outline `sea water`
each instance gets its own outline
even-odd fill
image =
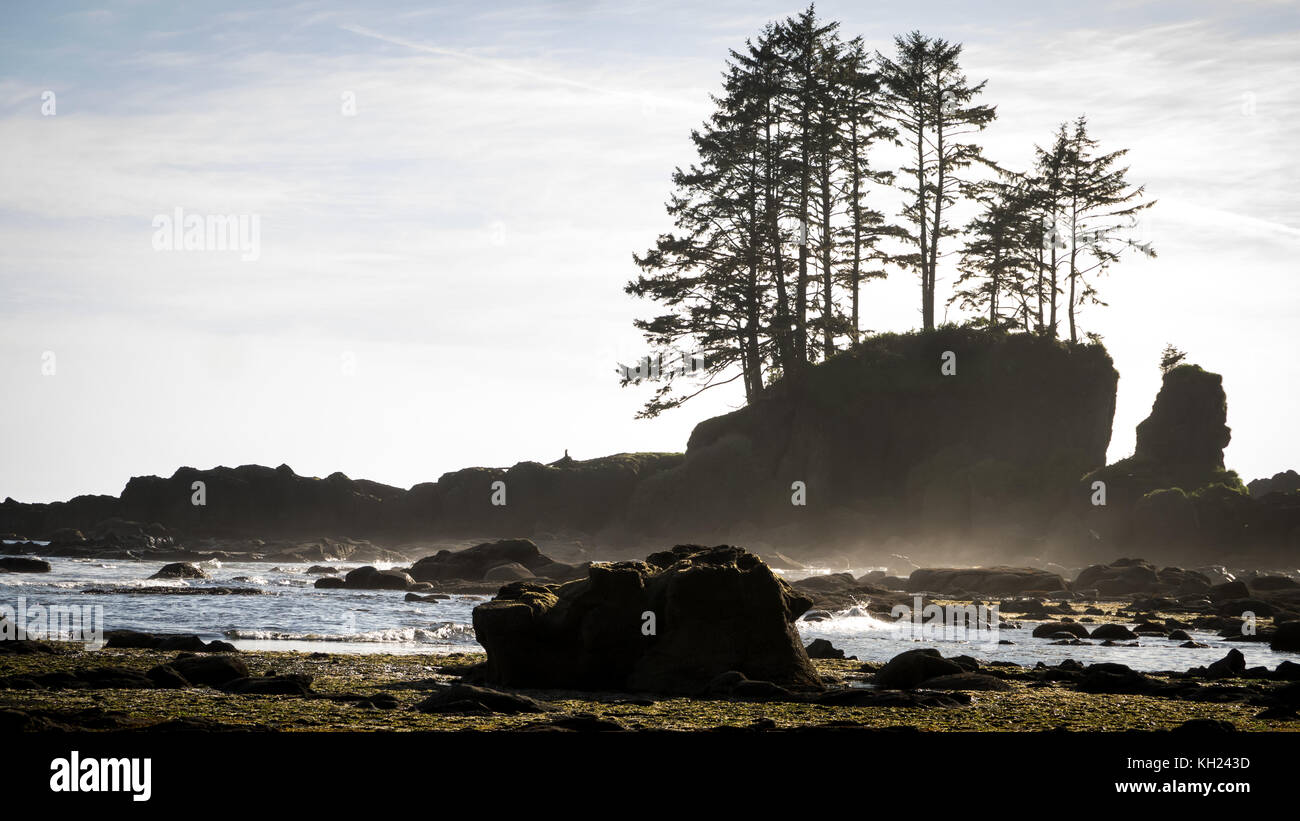
[[[148,580],[163,564],[152,561],[56,558],[49,558],[52,572],[39,574],[0,573],[0,604],[15,609],[21,597],[29,612],[33,606],[103,606],[103,630],[129,629],[145,632],[195,634],[206,640],[222,639],[243,650],[287,650],[350,653],[449,653],[481,650],[471,627],[471,610],[490,596],[455,595],[440,601],[406,602],[404,592],[314,588],[318,576],[307,574],[309,563],[203,563],[211,580]],[[1019,628],[1002,627],[994,638],[985,633],[964,639],[917,636],[911,626],[870,614],[860,605],[834,614],[830,620],[797,623],[805,644],[819,637],[863,661],[884,661],[908,649],[933,646],[947,656],[967,654],[985,661],[1004,661],[1030,666],[1040,661],[1053,665],[1069,657],[1084,663],[1115,661],[1139,670],[1182,670],[1214,662],[1234,647],[1244,654],[1248,666],[1274,666],[1285,658],[1300,659],[1300,654],[1274,652],[1263,642],[1227,642],[1211,632],[1188,630],[1196,641],[1210,646],[1203,649],[1183,649],[1175,639],[1141,637],[1137,646],[1060,645],[1029,635],[1038,622],[1018,620]],[[169,595],[166,589],[187,588],[195,591],[223,587],[258,590],[258,595]]]

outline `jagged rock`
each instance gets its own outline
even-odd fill
[[[793,623],[811,605],[755,556],[738,547],[686,545],[650,555],[644,561],[591,565],[587,579],[556,586],[521,580],[502,587],[494,600],[474,608],[474,632],[489,654],[484,673],[490,683],[518,686],[626,690],[691,694],[702,692],[718,674],[735,670],[750,678],[793,690],[821,687]]]

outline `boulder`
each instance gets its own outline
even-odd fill
[[[1217,602],[1216,609],[1218,615],[1226,617],[1240,617],[1249,612],[1260,619],[1274,616],[1274,608],[1270,603],[1254,598],[1243,598]]]
[[[985,674],[970,672],[963,672],[954,674],[944,675],[925,680],[922,685],[925,689],[957,691],[981,691],[1000,692],[1009,691],[1013,689],[1009,683],[997,677]]]
[[[1100,663],[1090,665],[1085,669],[1077,686],[1082,692],[1116,694],[1136,694],[1149,692],[1156,687],[1156,682],[1147,676],[1124,665],[1115,663]]]
[[[1270,641],[1270,648],[1275,651],[1300,652],[1300,621],[1286,621],[1277,625]]]
[[[1138,639],[1137,634],[1122,625],[1109,623],[1100,625],[1093,630],[1090,637],[1099,640],[1107,640],[1130,641]]]
[[[541,554],[535,543],[527,539],[507,539],[481,544],[459,551],[442,550],[431,556],[424,557],[411,566],[408,571],[412,578],[418,581],[433,582],[452,580],[484,581],[488,571],[502,565],[517,564],[534,573],[538,568],[554,564],[553,560]]]
[[[413,578],[405,572],[400,570],[380,570],[368,565],[351,570],[344,578],[345,585],[350,589],[405,590],[415,583]],[[328,580],[323,578],[317,581],[317,586]]]
[[[1246,580],[1248,585],[1252,590],[1261,591],[1293,590],[1300,589],[1300,582],[1287,576],[1275,575],[1265,575]]]
[[[41,573],[50,572],[52,568],[49,562],[36,558],[21,556],[0,556],[0,571],[4,571],[20,573]]]
[[[1206,677],[1211,679],[1228,678],[1239,676],[1246,669],[1246,663],[1243,655],[1238,649],[1231,649],[1225,657],[1209,665],[1206,670]]]
[[[1074,637],[1084,639],[1089,638],[1089,633],[1086,627],[1076,622],[1046,622],[1035,627],[1031,635],[1037,638],[1049,638],[1059,633],[1067,633]]]
[[[1215,603],[1228,600],[1250,598],[1250,592],[1246,583],[1238,580],[1212,585],[1207,592],[1208,598]]]
[[[907,580],[907,592],[928,591],[943,594],[953,594],[971,592],[989,595],[1015,595],[1029,590],[1050,592],[1064,590],[1067,586],[1058,574],[1032,568],[999,567],[954,569],[950,568],[923,568],[913,571]]]
[[[1121,558],[1108,565],[1094,565],[1082,570],[1071,585],[1076,589],[1092,588],[1104,595],[1120,595],[1155,591],[1164,589],[1159,574],[1154,565],[1142,559],[1130,558]]]
[[[149,578],[153,580],[211,579],[211,575],[195,564],[183,562],[174,562],[166,565]]]
[[[526,580],[504,585],[493,600],[474,608],[474,633],[489,655],[483,672],[488,682],[507,686],[625,690],[687,694],[703,693],[718,674],[732,671],[791,690],[819,689],[821,685],[793,623],[812,603],[796,593],[756,556],[736,547],[684,545],[648,556],[644,561],[591,565],[586,578],[559,586]]]
[[[197,685],[203,685],[219,688],[231,681],[248,677],[249,671],[244,662],[236,656],[226,655],[214,655],[200,656],[188,654],[181,654],[169,665],[186,680]]]
[[[875,674],[874,681],[881,689],[908,689],[916,687],[929,679],[960,674],[965,672],[958,664],[941,656],[938,650],[929,648],[906,651],[894,657]]]
[[[822,638],[818,638],[813,640],[805,649],[805,650],[810,659],[844,659],[845,655],[844,651],[833,646],[830,641]]]
[[[535,574],[522,564],[515,562],[498,565],[486,571],[483,576],[483,581],[502,582],[508,582],[536,578]]]
[[[315,695],[311,688],[313,676],[302,674],[247,676],[228,681],[219,687],[224,691],[244,695],[286,695],[308,697]]]
[[[477,712],[514,714],[524,712],[533,713],[546,711],[550,706],[525,695],[465,684],[457,684],[441,688],[412,708],[418,711],[428,713],[453,712]]]

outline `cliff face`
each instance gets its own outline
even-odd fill
[[[1030,548],[1064,507],[1080,476],[1104,463],[1111,430],[1118,376],[1107,353],[1098,346],[1074,347],[1023,335],[993,335],[968,329],[946,328],[929,334],[883,335],[808,371],[804,379],[778,382],[765,398],[736,412],[700,423],[691,436],[684,464],[644,481],[632,500],[629,516],[633,530],[667,536],[796,547],[812,538],[871,547],[897,539],[971,549]],[[792,504],[796,481],[804,483],[805,505]],[[943,373],[945,351],[954,354],[955,373]]]

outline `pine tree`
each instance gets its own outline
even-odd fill
[[[1135,249],[1151,257],[1156,256],[1153,248],[1127,236],[1126,231],[1136,226],[1136,214],[1153,206],[1155,201],[1140,202],[1145,186],[1131,188],[1126,179],[1128,167],[1116,167],[1117,162],[1127,154],[1127,149],[1101,154],[1095,153],[1099,143],[1088,136],[1086,117],[1079,116],[1068,139],[1062,203],[1068,224],[1068,320],[1071,343],[1078,342],[1077,310],[1085,304],[1104,305],[1089,277],[1103,272],[1128,249]]]
[[[947,213],[956,202],[970,192],[972,183],[961,172],[972,164],[983,161],[981,148],[966,138],[987,126],[997,115],[994,107],[974,104],[973,100],[981,94],[986,82],[970,85],[957,63],[963,46],[914,32],[895,38],[896,54],[892,60],[878,53],[888,113],[897,125],[913,164],[901,170],[912,182],[904,190],[910,199],[901,214],[908,226],[906,237],[916,250],[899,258],[902,263],[916,270],[921,278],[921,311],[924,330],[934,329],[937,270],[942,240],[958,232],[947,223]]]

